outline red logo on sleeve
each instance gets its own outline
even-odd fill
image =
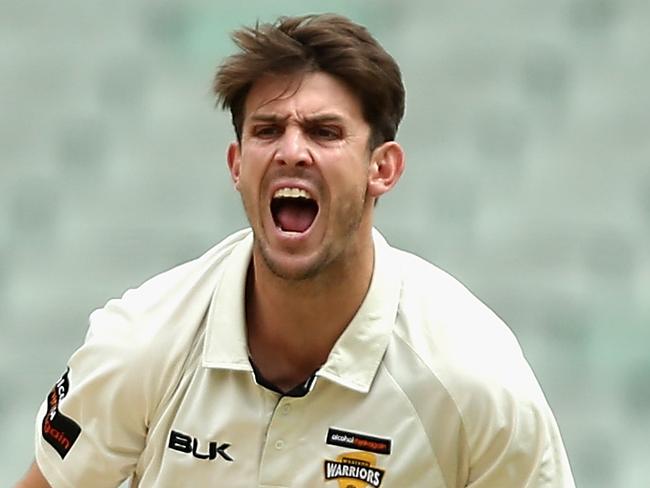
[[[47,410],[42,423],[42,437],[55,449],[63,460],[81,432],[80,426],[72,419],[62,414],[59,410],[60,401],[65,397],[69,389],[68,368],[62,378],[57,382],[47,398]]]

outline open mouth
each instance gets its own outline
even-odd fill
[[[285,232],[302,233],[306,232],[312,225],[318,213],[319,208],[317,203],[306,190],[290,187],[286,187],[277,190],[273,196],[270,207],[274,222],[277,228]]]

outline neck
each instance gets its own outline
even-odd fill
[[[355,249],[312,279],[296,281],[282,279],[270,271],[259,254],[254,251],[252,264],[247,278],[246,307],[249,350],[257,367],[267,379],[282,388],[289,389],[305,379],[324,363],[335,343],[357,312],[369,288],[374,264],[374,250],[370,228],[363,242],[359,242]]]

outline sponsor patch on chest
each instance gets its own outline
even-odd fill
[[[391,454],[392,443],[391,439],[374,436],[347,431],[334,428],[329,428],[326,441],[327,444],[336,446],[343,447],[380,454]]]

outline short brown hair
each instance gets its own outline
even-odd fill
[[[254,82],[267,74],[291,74],[301,72],[323,71],[340,79],[359,96],[364,117],[371,128],[369,144],[371,150],[385,141],[394,140],[404,112],[405,92],[399,67],[395,61],[364,27],[336,14],[322,14],[294,17],[281,17],[274,23],[264,23],[234,31],[232,38],[241,51],[225,59],[219,68],[214,80],[213,90],[222,109],[230,109],[236,136],[241,142],[245,99]]]

